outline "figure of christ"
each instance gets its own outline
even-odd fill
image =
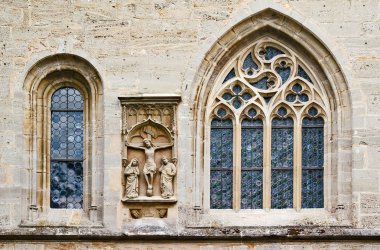
[[[127,146],[131,147],[132,148],[144,150],[145,154],[145,163],[143,169],[144,176],[148,186],[147,191],[147,196],[152,196],[153,194],[153,183],[154,175],[156,172],[157,167],[155,161],[155,151],[158,149],[168,148],[172,146],[172,144],[167,145],[163,146],[154,146],[152,143],[151,139],[147,138],[146,137],[143,141],[145,147],[141,147],[128,144]]]

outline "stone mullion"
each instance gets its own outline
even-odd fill
[[[270,119],[267,119],[267,120],[263,127],[263,181],[263,209],[268,210],[271,208],[271,126]]]
[[[234,142],[233,167],[233,208],[236,210],[240,210],[241,200],[241,125],[240,121],[237,119],[235,120],[234,133]]]
[[[294,161],[293,162],[293,187],[294,185],[293,194],[293,206],[298,212],[301,208],[302,184],[302,127],[301,123],[299,119],[296,119],[294,129],[294,142],[293,157]]]

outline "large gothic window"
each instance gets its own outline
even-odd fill
[[[210,191],[210,209],[245,209],[324,208],[324,172],[325,124],[329,108],[323,89],[311,70],[295,52],[283,45],[271,40],[261,40],[242,51],[227,63],[219,76],[219,81],[211,92],[208,110],[209,123]]]

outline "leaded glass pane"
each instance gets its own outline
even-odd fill
[[[75,161],[66,162],[58,161],[51,161],[51,208],[61,208],[78,209],[82,208],[83,202],[83,170],[82,161],[75,162]]]
[[[291,73],[291,68],[289,67],[278,67],[277,66],[276,71],[280,76],[282,80],[282,84],[286,83],[286,82],[288,79]]]
[[[225,209],[232,208],[232,199],[233,167],[233,130],[232,121],[228,119],[227,120],[213,119],[211,123],[211,142],[210,149],[211,153],[210,158],[210,208],[215,209]]]
[[[276,48],[272,47],[267,47],[266,49],[265,58],[266,60],[270,60],[274,57],[281,54],[283,54],[285,53],[280,50]]]
[[[258,65],[253,61],[251,53],[249,53],[245,59],[243,63],[243,70],[250,69],[248,68],[258,69]]]
[[[241,209],[257,209],[262,208],[263,192],[263,171],[262,173],[263,165],[263,124],[261,120],[242,120],[242,129],[241,156],[242,162],[241,197]]]
[[[324,149],[324,120],[321,118],[303,118],[302,137],[302,208],[321,208],[324,206],[323,181]]]
[[[309,99],[308,95],[304,94],[300,94],[302,95],[299,95],[299,98],[301,102],[307,102]]]
[[[276,209],[293,208],[293,169],[289,170],[285,170],[271,169],[271,208]]]
[[[272,172],[271,181],[271,207],[276,209],[293,207],[293,132],[293,120],[290,118],[283,119],[275,118],[272,121],[272,130],[271,153],[271,174]]]
[[[73,88],[66,87],[58,90],[52,95],[51,106],[51,139],[50,154],[51,160],[50,165],[51,169],[50,180],[51,189],[50,204],[51,208],[71,208],[78,209],[82,208],[83,202],[83,98],[79,91]]]

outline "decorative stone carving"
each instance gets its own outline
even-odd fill
[[[162,165],[161,166],[159,170],[161,174],[160,182],[161,190],[161,196],[162,198],[167,199],[173,196],[174,195],[173,188],[173,179],[176,174],[176,167],[174,163],[170,162],[169,161],[167,157],[162,157],[161,160]],[[172,161],[176,162],[176,159],[172,159]]]
[[[156,172],[155,154],[155,150],[161,148],[165,148],[173,146],[171,144],[163,146],[154,146],[150,138],[145,138],[144,140],[143,138],[144,147],[135,146],[127,143],[127,146],[137,149],[141,149],[144,150],[145,154],[145,162],[143,170],[144,176],[148,186],[146,195],[150,197],[151,196],[153,195],[153,182],[154,176]],[[147,134],[150,135],[152,134]]]
[[[125,167],[124,174],[126,176],[125,193],[125,197],[128,199],[134,198],[138,197],[138,185],[139,167],[139,163],[137,158],[133,158],[130,163],[130,164],[127,165],[127,160],[123,158],[123,166]]]
[[[132,170],[130,177],[125,170],[126,180],[126,189],[124,197],[122,201],[129,203],[134,203],[138,204],[147,203],[152,204],[165,202],[166,203],[173,203],[177,201],[174,196],[176,168],[175,163],[169,162],[169,159],[176,159],[177,150],[176,139],[176,108],[180,100],[179,96],[160,97],[148,96],[137,97],[131,97],[119,98],[122,106],[122,135],[125,142],[123,152],[123,159],[136,159],[139,171],[144,175],[136,175],[137,171],[133,172],[138,181],[132,183]],[[160,168],[160,179],[157,174],[157,164],[163,165]],[[127,181],[129,176],[131,184]],[[137,186],[132,185],[137,184]]]
[[[160,218],[165,218],[167,215],[167,208],[158,208],[157,211]]]
[[[140,209],[130,209],[130,213],[132,217],[132,218],[137,219],[142,217],[142,214]]]

